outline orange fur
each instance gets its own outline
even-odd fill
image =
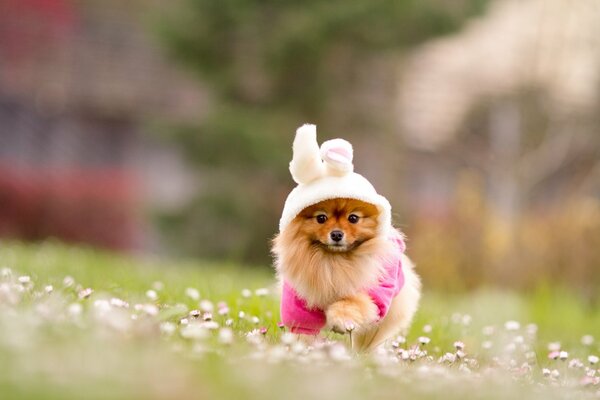
[[[273,253],[276,259],[276,267],[279,274],[291,283],[300,296],[307,300],[307,305],[325,308],[336,301],[349,298],[376,283],[382,271],[382,259],[394,249],[388,239],[376,235],[378,210],[373,205],[352,199],[338,199],[324,200],[305,209],[291,222],[289,226],[274,239]],[[348,245],[348,251],[334,251],[327,248],[328,236],[332,230],[342,230]],[[327,214],[327,221],[323,224],[319,224],[314,216],[321,213]],[[348,220],[348,216],[353,213],[360,216],[358,224],[351,224]]]
[[[414,272],[412,262],[402,254],[402,266],[405,278],[405,286],[394,299],[386,316],[376,323],[378,309],[365,291],[376,284],[381,275],[384,261],[395,249],[392,241],[379,235],[377,231],[378,209],[373,205],[353,199],[338,198],[320,202],[303,210],[281,233],[274,238],[272,251],[275,257],[275,264],[280,280],[286,280],[307,303],[308,307],[317,307],[325,311],[328,326],[335,331],[344,332],[349,322],[355,326],[356,332],[352,337],[353,348],[360,351],[373,349],[398,332],[407,330],[418,306],[421,288],[419,277]],[[330,235],[332,230],[341,230],[344,234],[343,246],[331,246]],[[352,223],[347,219],[351,213],[360,217],[357,223]],[[316,215],[324,215],[328,218],[321,224],[316,220]]]

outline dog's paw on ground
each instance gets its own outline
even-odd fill
[[[360,329],[369,324],[377,320],[378,312],[377,306],[373,303],[368,295],[364,294],[359,295],[344,299],[336,302],[329,306],[326,311],[327,324],[334,332],[343,333],[357,329]]]

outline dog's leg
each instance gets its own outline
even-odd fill
[[[328,326],[335,331],[339,333],[345,333],[349,330],[354,330],[358,331],[368,329],[368,325],[377,320],[378,312],[377,307],[366,293],[360,293],[360,294],[340,300],[330,305],[325,312]]]
[[[382,321],[371,329],[353,335],[353,348],[357,351],[370,351],[377,347],[396,334],[401,333],[405,334],[418,307],[421,289],[421,284],[419,279],[413,270],[412,264],[406,256],[402,261],[405,275],[405,284],[399,294],[394,298],[386,316]]]

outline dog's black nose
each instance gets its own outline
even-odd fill
[[[336,242],[337,242],[341,241],[344,235],[343,231],[335,230],[330,233],[330,235],[331,239]]]

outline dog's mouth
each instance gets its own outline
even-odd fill
[[[365,240],[357,240],[351,243],[336,243],[332,244],[328,243],[324,243],[318,240],[313,240],[312,244],[326,251],[335,253],[339,253],[348,252],[353,250],[360,246]]]

